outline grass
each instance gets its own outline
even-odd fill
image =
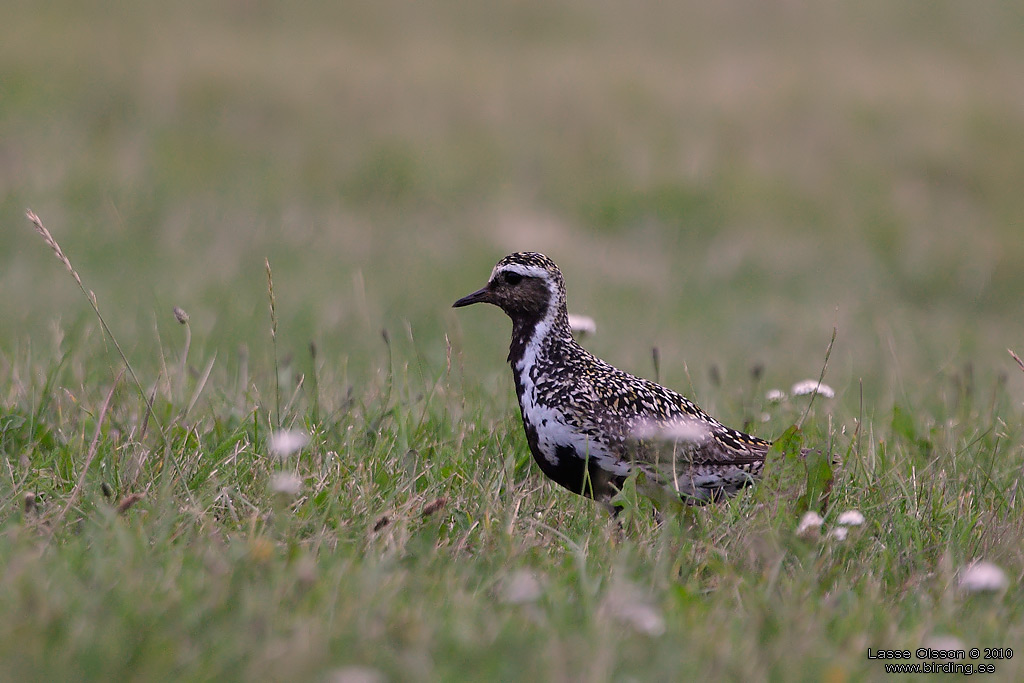
[[[1002,423],[1006,400],[1002,388],[945,396],[927,421],[897,411],[890,424],[874,423],[860,441],[829,431],[820,412],[809,420],[806,437],[820,443],[834,437],[844,458],[825,523],[829,529],[842,509],[860,508],[868,520],[844,541],[795,536],[800,476],[788,489],[770,477],[759,491],[723,505],[672,515],[659,527],[644,502],[627,509],[621,529],[600,509],[543,484],[527,454],[507,399],[488,398],[442,367],[425,377],[408,367],[382,368],[381,378],[353,399],[323,401],[324,419],[313,423],[309,405],[291,405],[284,422],[311,431],[310,447],[282,461],[269,454],[272,399],[211,393],[193,419],[183,419],[184,405],[159,390],[153,408],[165,421],[171,451],[184,473],[180,478],[157,458],[159,439],[138,433],[146,412],[136,393],[123,385],[75,380],[76,369],[53,360],[53,385],[77,387],[46,402],[44,388],[32,382],[6,401],[3,447],[31,461],[5,489],[3,657],[4,677],[47,679],[75,671],[84,678],[313,678],[353,666],[368,667],[388,678],[663,678],[691,665],[710,675],[760,678],[876,676],[882,665],[865,660],[866,647],[916,647],[939,635],[957,635],[967,646],[1016,642],[1022,633],[1017,570],[1021,562],[1020,465],[1008,456],[1019,448],[1020,430]],[[1011,589],[998,595],[969,595],[957,589],[957,570],[976,557],[987,557],[1011,571]],[[100,438],[81,498],[62,522],[60,514],[94,433]],[[302,482],[298,495],[273,493],[268,483],[275,472],[294,472]],[[524,598],[508,591],[525,572],[539,587]],[[797,408],[784,404],[773,409],[772,422],[785,424]],[[146,496],[119,515],[116,504],[133,491]],[[345,379],[324,368],[320,386],[344,386]],[[1017,670],[1012,662],[998,662],[998,672],[1011,678]],[[172,370],[168,383],[195,381]]]
[[[689,674],[718,678],[863,680],[883,677],[883,662],[866,659],[867,649],[917,648],[951,635],[968,647],[1016,647],[1024,635],[1021,475],[1024,374],[1005,349],[1024,352],[1021,261],[1022,47],[1013,3],[801,8],[642,3],[626,10],[572,1],[488,5],[378,3],[362,8],[308,2],[300,8],[238,3],[17,5],[0,25],[0,292],[0,565],[0,679],[449,680],[666,680]],[[781,457],[760,487],[722,505],[668,512],[662,524],[628,488],[621,522],[544,480],[527,452],[504,359],[507,327],[497,310],[450,311],[450,302],[479,286],[498,257],[519,247],[547,251],[567,273],[571,308],[598,321],[587,347],[620,366],[685,391],[723,421],[775,438],[799,421],[803,443],[841,456],[820,536],[797,535],[808,478],[800,463]],[[819,375],[835,327],[826,376],[837,397],[768,402],[766,391]],[[999,564],[1009,579],[1004,590],[973,595],[958,587],[963,569],[978,558]],[[62,266],[22,216],[32,206],[66,256]],[[279,428],[309,434],[307,446],[282,457],[270,443]],[[843,540],[828,536],[848,508],[867,518]],[[1020,657],[992,662],[1000,679],[1020,679]]]

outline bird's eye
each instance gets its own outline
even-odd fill
[[[510,285],[514,286],[519,284],[523,279],[523,275],[513,272],[507,272],[505,276],[506,282]]]

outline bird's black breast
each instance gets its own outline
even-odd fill
[[[524,426],[531,453],[543,473],[557,484],[577,494],[603,501],[609,501],[621,488],[626,477],[611,473],[601,467],[597,459],[582,454],[572,445],[556,445],[551,449],[554,453],[545,453],[540,445],[536,427],[524,415]]]

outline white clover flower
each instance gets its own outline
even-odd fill
[[[329,683],[384,683],[387,679],[382,672],[372,668],[360,666],[345,666],[328,672],[326,679]]]
[[[797,535],[803,537],[808,537],[816,535],[819,531],[824,521],[820,515],[813,511],[809,511],[804,514],[799,523],[796,530]]]
[[[651,636],[661,636],[665,631],[665,621],[659,610],[650,604],[641,602],[642,603],[622,604],[613,612],[617,617],[631,626],[639,632]]]
[[[855,509],[851,509],[840,514],[837,520],[837,525],[848,526],[859,526],[863,524],[865,520],[864,515],[859,511]]]
[[[591,335],[596,333],[596,323],[592,317],[576,314],[569,314],[568,319],[569,325],[572,332],[581,336]]]
[[[661,636],[665,631],[665,622],[660,610],[647,599],[639,588],[629,583],[618,581],[609,588],[602,605],[601,609],[617,619],[641,633],[651,636]]]
[[[501,600],[506,603],[515,604],[523,604],[533,602],[539,599],[542,594],[541,584],[532,572],[525,570],[519,570],[512,574],[502,583],[501,592]]]
[[[829,538],[833,538],[838,541],[843,541],[847,538],[848,534],[848,527],[844,526],[836,526],[829,531],[828,536]]]
[[[780,403],[786,400],[787,396],[785,392],[779,389],[771,389],[767,391],[765,396],[766,400],[770,403]]]
[[[278,430],[272,433],[269,443],[269,450],[275,456],[282,459],[289,456],[305,447],[309,442],[309,436],[304,431],[298,430]]]
[[[791,394],[795,396],[813,394],[817,389],[817,394],[825,398],[833,398],[836,392],[829,386],[816,380],[809,379],[795,383],[791,388]]]
[[[279,472],[272,475],[269,482],[269,488],[274,493],[291,496],[298,495],[302,489],[302,479],[295,473]]]
[[[705,441],[712,431],[706,422],[695,419],[681,418],[668,423],[664,423],[653,420],[645,420],[638,423],[630,432],[630,439],[643,440],[659,441],[671,443],[699,443]]]
[[[933,635],[924,640],[924,646],[932,650],[940,650],[948,652],[967,649],[964,643],[957,637],[950,635]]]
[[[999,566],[987,561],[976,561],[962,570],[959,579],[959,587],[968,593],[989,592],[998,592],[1008,587],[1008,581],[1005,573]]]

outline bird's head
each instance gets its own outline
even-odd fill
[[[534,252],[516,252],[505,257],[496,264],[486,285],[480,289],[456,301],[452,307],[461,307],[476,303],[489,303],[498,306],[514,321],[538,321],[565,308],[565,287],[561,272],[553,261],[542,254]]]

